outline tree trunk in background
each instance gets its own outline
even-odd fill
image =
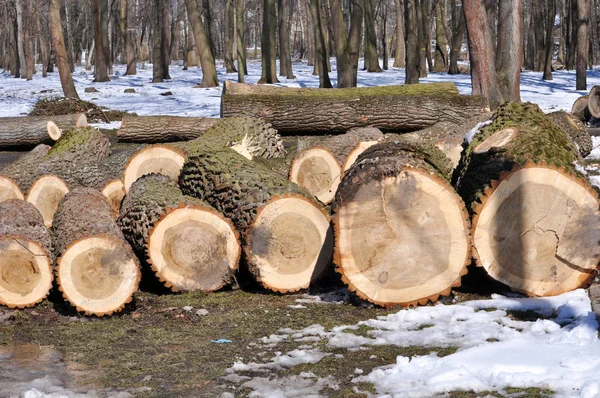
[[[319,79],[319,88],[333,88],[328,74],[327,60],[327,44],[324,33],[323,21],[321,15],[321,6],[319,0],[310,0],[309,7],[313,23],[315,38],[316,61],[314,66],[318,65]]]
[[[19,62],[19,67],[18,76],[16,74],[15,77],[26,77],[24,75],[26,61],[23,40],[24,36],[23,27],[23,0],[15,0],[16,12],[16,17],[17,27],[16,25],[17,33],[17,46]]]
[[[123,46],[122,51],[122,58],[126,63],[127,66],[126,75],[136,75],[136,61],[135,52],[133,46],[133,39],[130,34],[128,30],[128,9],[127,0],[120,0],[120,31],[122,39]]]
[[[170,61],[169,48],[169,36],[170,26],[169,22],[170,20],[169,7],[163,4],[162,9],[162,21],[160,36],[161,34],[161,48],[160,46],[161,55],[160,60],[163,62],[162,67],[163,79],[171,79],[169,72]]]
[[[232,73],[237,72],[234,64],[233,53],[233,48],[235,37],[235,11],[234,0],[225,0],[225,42],[224,61],[224,65],[226,68],[226,73]]]
[[[204,19],[206,34],[209,45],[210,51],[214,59],[217,55],[214,38],[213,37],[213,22],[211,8],[210,4],[210,0],[202,0],[202,15]]]
[[[49,14],[50,26],[53,44],[55,51],[62,87],[66,98],[80,99],[75,88],[70,70],[64,41],[61,21],[60,16],[60,0],[50,0],[49,7]]]
[[[33,76],[35,72],[35,62],[34,47],[32,37],[32,19],[33,13],[32,0],[26,0],[26,13],[27,17],[26,22],[24,25],[24,45],[26,69],[26,80],[32,80]]]
[[[161,0],[154,0],[154,13],[152,41],[152,49],[153,83],[159,82],[163,82],[163,75],[164,77],[163,69],[164,63],[162,59],[161,60],[163,54],[161,50],[162,48],[162,24],[163,14],[161,8]]]
[[[490,32],[491,36],[492,43],[496,43],[497,37],[496,27],[497,21],[497,14],[498,2],[501,0],[484,0],[487,21],[487,25]]]
[[[566,63],[565,41],[566,35],[566,29],[565,4],[567,0],[560,0],[557,9],[559,16],[560,24],[559,45],[557,57],[557,62],[563,65],[567,64]]]
[[[566,66],[567,70],[573,70],[575,67],[577,44],[577,2],[580,0],[568,0],[568,5],[571,5],[567,9],[567,20],[568,24],[566,45],[567,51],[567,64]]]
[[[261,79],[257,82],[260,84],[269,83],[278,83],[276,64],[276,31],[277,25],[276,0],[263,0],[263,16],[262,21],[261,44],[262,72]],[[326,68],[324,73],[327,73]]]
[[[245,25],[244,21],[245,7],[244,0],[235,0],[236,14],[236,32],[237,30],[236,38],[237,42],[236,49],[237,53],[238,77],[238,82],[244,83],[247,72],[246,66],[245,43],[244,36],[245,38]]]
[[[393,67],[398,68],[405,67],[406,63],[406,51],[404,33],[404,0],[395,0],[396,12],[396,27],[395,32],[396,36],[396,40],[395,57]]]
[[[541,0],[532,0],[532,8],[534,28],[535,42],[535,62],[534,71],[542,71],[544,67],[545,58],[544,43],[544,30],[543,9],[542,5]]]
[[[431,0],[421,0],[422,4],[422,20],[424,32],[424,46],[421,51],[424,52],[425,56],[426,65],[425,72],[421,72],[422,77],[427,77],[427,71],[433,71],[433,63],[431,41],[431,21],[433,17],[431,10]]]
[[[48,53],[48,46],[46,40],[47,40],[46,35],[42,33],[42,29],[40,17],[40,10],[43,0],[37,0],[36,7],[36,17],[37,35],[39,38],[39,45],[40,59],[42,66],[42,77],[47,77]]]
[[[534,18],[530,16],[530,21],[527,34],[527,47],[525,59],[525,68],[532,71],[535,70],[536,51],[535,42],[535,27]]]
[[[102,50],[104,55],[105,63],[108,73],[111,74],[112,72],[112,58],[110,49],[109,28],[109,17],[108,0],[100,0],[100,13],[101,11],[100,23],[102,39],[101,41],[102,45]]]
[[[434,63],[434,72],[443,72],[447,71],[448,65],[448,54],[447,49],[448,43],[446,33],[444,27],[444,21],[446,16],[444,3],[440,0],[436,0],[435,5],[436,38],[436,43]]]
[[[362,23],[362,9],[359,5],[357,0],[352,1],[353,6],[351,16],[351,21],[350,32],[348,35],[342,8],[342,0],[332,0],[331,4],[332,26],[335,39],[334,41],[337,66],[337,87],[340,88],[356,87],[358,60],[358,48],[360,44],[360,34]]]
[[[103,42],[103,35],[101,27],[102,12],[99,3],[106,0],[92,0],[93,24],[95,47],[95,55],[94,82],[103,82],[110,81],[105,56]]]
[[[471,67],[472,95],[482,95],[487,98],[489,103],[493,109],[504,102],[498,83],[495,67],[494,51],[495,47],[492,42],[491,31],[487,25],[486,9],[480,0],[463,0],[463,4],[468,33]],[[517,62],[520,64],[520,58]]]
[[[588,36],[588,32],[590,8],[590,0],[573,0],[577,2],[577,46],[576,69],[576,90],[587,90],[587,78],[586,73],[588,61],[589,40]]]
[[[546,27],[545,60],[543,80],[553,80],[552,73],[552,60],[554,48],[554,40],[553,33],[556,15],[556,0],[546,0],[548,13],[547,18]]]
[[[365,57],[365,67],[368,72],[382,72],[381,66],[379,66],[377,50],[377,42],[374,17],[373,12],[373,4],[372,0],[363,0],[363,6],[364,12],[365,32],[364,41],[365,45],[364,49]]]
[[[462,49],[463,39],[466,26],[463,6],[458,10],[456,6],[456,0],[452,0],[451,4],[453,8],[452,27],[452,43],[449,58],[449,67],[448,74],[459,74],[458,62]]]
[[[415,3],[416,6],[418,38],[418,64],[419,76],[422,78],[427,77],[427,53],[426,55],[427,47],[427,33],[426,28],[427,22],[424,20],[428,17],[424,12],[426,5],[427,0],[416,0]]]
[[[383,57],[382,66],[383,70],[388,70],[388,55],[387,30],[388,7],[387,3],[383,2],[380,6],[381,6],[381,32],[380,37],[382,49],[382,59]]]
[[[279,40],[280,64],[280,76],[284,76],[289,79],[294,79],[295,77],[293,73],[290,46],[290,8],[291,8],[289,0],[278,0]]]
[[[421,56],[419,37],[419,22],[417,9],[419,8],[419,4],[418,0],[404,0],[405,10],[404,14],[405,18],[405,26],[406,30],[405,34],[406,42],[406,63],[405,84],[415,84],[419,83],[420,73],[420,68]]]
[[[199,87],[214,87],[218,86],[218,80],[215,63],[206,32],[200,16],[200,14],[196,0],[185,0],[185,4],[197,47],[199,53],[203,77]]]
[[[521,11],[522,9],[521,0],[503,0],[499,2],[498,19],[498,40],[496,54],[496,72],[498,81],[498,85],[502,95],[503,102],[514,101],[520,102],[520,81],[521,63],[523,58],[522,41],[522,26]],[[487,50],[493,54],[493,49]]]

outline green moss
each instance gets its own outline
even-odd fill
[[[61,138],[55,143],[47,154],[45,158],[51,158],[55,156],[59,156],[66,152],[76,152],[80,146],[85,145],[90,141],[96,139],[103,135],[98,130],[91,127],[78,127],[76,128],[70,129],[63,132]]]

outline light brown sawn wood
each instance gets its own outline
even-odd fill
[[[323,203],[328,204],[332,202],[340,182],[342,172],[340,163],[336,159],[334,155],[327,149],[322,147],[311,147],[299,152],[294,158],[291,164],[289,178],[293,182],[304,188]]]
[[[0,176],[0,202],[12,199],[24,199],[23,194],[16,183],[11,179],[7,177]]]
[[[53,221],[54,215],[62,198],[70,191],[66,183],[59,177],[52,175],[45,175],[36,180],[32,185],[27,195],[26,200],[37,208],[42,215],[46,226],[51,228]]]
[[[169,176],[173,181],[177,181],[182,167],[185,161],[186,157],[183,152],[171,146],[157,144],[142,148],[131,157],[124,169],[123,176],[123,180],[125,192],[128,192],[132,184],[140,177],[144,175],[154,173]]]

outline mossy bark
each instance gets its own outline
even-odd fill
[[[183,194],[177,184],[168,177],[157,174],[149,174],[141,177],[132,185],[122,204],[118,222],[124,235],[141,259],[146,257],[146,245],[150,229],[166,212],[167,208],[175,208],[182,204],[187,205],[209,206],[203,201]]]
[[[158,143],[162,142],[183,141],[191,140],[201,136],[220,119],[213,118],[188,117],[166,116],[126,116],[123,118],[120,129],[116,132],[120,142]]]
[[[0,236],[5,235],[11,235],[22,236],[31,240],[37,243],[46,250],[47,254],[52,258],[53,253],[52,246],[52,235],[45,225],[42,215],[34,205],[22,200],[12,199],[0,203]]]
[[[235,147],[247,152],[249,155],[268,159],[272,158],[283,157],[285,153],[281,139],[277,131],[272,126],[261,119],[252,117],[232,117],[221,119],[211,127],[200,137],[194,140],[174,145],[190,155],[212,148],[218,150],[222,148]]]
[[[124,241],[124,236],[116,222],[113,210],[105,197],[99,191],[89,188],[78,188],[69,192],[60,203],[54,216],[52,228],[55,246],[54,251],[57,258],[62,254],[69,245],[81,239],[97,235],[111,235]]]
[[[335,90],[284,88],[271,88],[226,82],[222,97],[221,110],[221,117],[243,116],[260,117],[270,123],[282,134],[337,132],[344,132],[354,127],[374,126],[386,132],[414,131],[442,121],[460,122],[487,110],[487,101],[482,97],[457,95],[457,88],[451,83],[443,83],[403,86],[356,88],[347,88]]]
[[[458,191],[472,211],[475,204],[485,189],[491,185],[492,181],[500,179],[500,173],[510,171],[516,166],[524,166],[527,162],[542,163],[564,168],[567,173],[576,174],[573,163],[578,159],[578,152],[567,134],[548,118],[537,105],[530,103],[519,103],[511,102],[496,108],[491,124],[483,129],[475,137],[466,150],[456,174],[457,179]],[[516,129],[516,134],[507,144],[497,147],[492,147],[486,151],[475,153],[474,149],[498,132],[510,128]]]
[[[569,137],[583,158],[587,157],[591,152],[593,148],[593,145],[591,137],[587,130],[586,126],[577,118],[564,111],[557,111],[547,115],[550,120],[560,127]]]
[[[110,143],[107,137],[94,128],[88,127],[82,127],[69,130],[63,133],[62,137],[49,149],[45,146],[38,146],[25,157],[20,158],[12,164],[3,169],[0,173],[16,181],[23,192],[27,192],[35,180],[43,175],[52,174],[62,175],[71,174],[80,166],[100,161],[110,155]]]

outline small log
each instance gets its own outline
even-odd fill
[[[55,215],[53,227],[55,248],[55,254],[58,259],[57,276],[59,288],[65,298],[79,311],[99,316],[108,315],[122,310],[125,304],[131,301],[133,293],[137,290],[141,275],[138,260],[123,235],[114,218],[113,208],[99,191],[88,188],[79,188],[70,192],[61,202]]]
[[[493,123],[476,136],[468,148],[460,172],[459,192],[473,213],[474,257],[490,276],[516,290],[532,296],[547,296],[560,294],[590,284],[600,258],[600,207],[596,191],[573,167],[579,155],[567,134],[542,113],[537,105],[509,103],[498,108],[494,114]]]
[[[0,303],[11,308],[23,308],[32,306],[41,301],[48,295],[52,286],[53,276],[52,261],[52,238],[50,232],[44,224],[44,220],[38,210],[32,205],[22,200],[12,199],[0,203]]]
[[[600,119],[600,86],[596,85],[590,91],[588,98],[588,108],[591,115],[592,116],[597,119]]]
[[[361,142],[373,144],[383,139],[383,133],[378,129],[369,126],[368,128],[353,128],[346,133],[317,140],[314,145],[299,152],[292,161],[288,179],[304,188],[323,203],[328,205],[333,200],[342,175],[342,165],[345,165],[347,157]],[[361,148],[365,147],[364,143]]]
[[[19,199],[23,200],[24,196],[19,187],[17,183],[13,180],[7,177],[0,176],[0,203],[7,200],[14,199]]]
[[[230,283],[238,264],[241,253],[239,235],[229,220],[205,203],[199,200],[182,194],[178,186],[166,176],[155,174],[141,176],[132,186],[123,204],[118,222],[125,236],[139,256],[148,258],[148,262],[159,279],[169,288],[174,291],[215,291]]]
[[[54,215],[60,202],[69,191],[67,184],[59,177],[54,175],[44,175],[38,179],[32,184],[27,196],[26,200],[37,208],[43,217],[45,224],[48,228],[52,226]]]
[[[188,141],[200,137],[207,130],[220,120],[216,118],[188,117],[166,116],[133,116],[125,115],[122,120],[120,129],[117,132],[117,136],[120,142],[155,143],[179,141]]]
[[[161,144],[155,144],[143,148],[135,152],[129,159],[123,170],[123,180],[125,192],[128,192],[132,184],[141,176],[154,173],[164,175],[170,177],[173,181],[177,181],[182,167],[186,158],[184,152],[173,146],[168,146]]]
[[[580,154],[583,158],[587,157],[591,152],[593,148],[593,145],[591,137],[587,130],[586,126],[578,119],[571,114],[563,111],[557,111],[547,115],[549,119],[559,127],[568,135]]]
[[[442,121],[454,122],[458,123],[489,109],[485,98],[478,96],[460,96],[454,83],[444,83],[343,89],[285,88],[243,84],[226,81],[223,89],[221,107],[221,117],[247,116],[261,118],[270,123],[281,134],[344,132],[354,127],[374,126],[385,132],[404,132],[418,130]]]
[[[592,116],[590,110],[588,106],[589,96],[580,96],[574,103],[572,107],[571,113],[577,118],[586,124],[590,120]]]
[[[266,288],[284,293],[306,288],[321,275],[329,261],[333,242],[329,227],[329,217],[323,208],[306,191],[284,178],[228,149],[199,151],[187,158],[179,179],[183,193],[202,199],[231,219],[242,235],[242,242],[248,268],[258,282]]]
[[[4,150],[8,148],[31,148],[39,144],[52,144],[60,138],[61,130],[64,130],[76,127],[83,127],[87,126],[87,118],[82,112],[77,114],[54,116],[28,116],[20,117],[0,118],[0,150]]]
[[[382,142],[367,149],[344,175],[332,206],[336,245],[334,261],[345,283],[362,298],[381,306],[426,304],[450,293],[452,287],[460,286],[461,279],[471,258],[471,248],[469,216],[464,204],[449,182],[450,163],[443,153],[432,146],[415,146],[394,142]]]

